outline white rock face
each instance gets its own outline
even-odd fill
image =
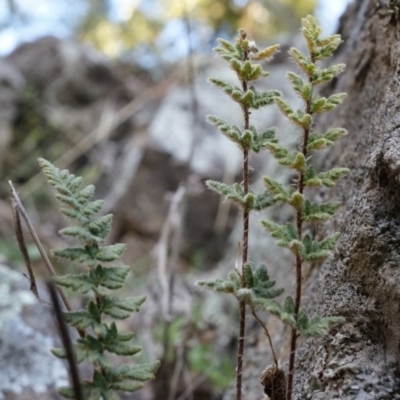
[[[209,77],[221,79],[236,85],[240,85],[236,75],[227,65],[225,61],[213,58],[208,60],[208,65],[198,69],[193,89],[198,104],[196,116],[193,111],[191,89],[183,81],[170,90],[164,98],[149,127],[149,138],[150,146],[156,149],[170,154],[179,163],[187,163],[190,158],[191,170],[203,177],[222,177],[228,170],[231,175],[240,174],[242,161],[242,154],[239,148],[212,125],[206,121],[206,115],[215,115],[242,129],[243,125],[243,115],[240,106],[218,88],[207,81]],[[286,144],[291,143],[297,139],[296,135],[292,135],[280,113],[275,106],[269,106],[256,111],[252,111],[250,123],[260,130],[267,129],[274,125],[278,127],[277,135],[282,142]],[[289,94],[292,106],[300,103],[290,90],[281,64],[266,64],[266,69],[272,73],[269,77],[256,83],[257,89],[262,90],[278,89],[282,91],[287,99]],[[262,165],[269,157],[264,153],[262,157]],[[285,126],[286,132],[279,132],[280,126]]]
[[[49,387],[68,385],[67,373],[61,361],[53,356],[50,349],[56,346],[51,335],[43,333],[49,331],[46,320],[49,316],[41,304],[38,304],[36,299],[30,291],[18,288],[18,281],[22,280],[22,275],[10,269],[4,265],[0,265],[0,391],[0,399],[6,398],[5,393],[10,392],[18,394],[23,393],[28,390],[37,393],[47,392]],[[42,324],[43,332],[34,329],[26,323],[21,315],[24,306],[31,306],[30,312],[38,314],[39,318],[43,317]]]
[[[21,312],[24,305],[34,304],[36,300],[34,296],[30,291],[24,290],[18,291],[11,288],[12,284],[20,280],[21,279],[21,275],[5,266],[0,264],[0,334],[7,324],[9,319],[15,317]]]
[[[0,399],[5,399],[5,392],[22,393],[27,390],[33,391],[36,393],[46,393],[49,387],[56,387],[68,385],[67,373],[61,361],[55,358],[49,350],[55,346],[52,337],[43,334],[26,325],[19,315],[8,319],[4,325],[0,341],[0,370],[2,371],[0,377]]]
[[[196,87],[198,99],[200,100],[201,120],[198,124],[193,124],[193,117],[190,107],[191,99],[189,89],[183,86],[178,86],[171,90],[164,99],[149,129],[151,145],[156,148],[170,154],[180,163],[188,163],[193,147],[193,157],[191,161],[191,169],[203,177],[215,173],[216,166],[222,168],[225,160],[229,159],[230,163],[234,165],[236,170],[241,161],[241,152],[235,145],[204,120],[206,114],[218,113],[218,115],[234,124],[241,126],[241,113],[240,108],[223,95],[219,90],[203,84]],[[236,105],[237,111],[233,112]]]

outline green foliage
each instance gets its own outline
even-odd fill
[[[321,336],[329,332],[331,328],[346,321],[343,317],[329,317],[323,318],[318,316],[314,316],[310,319],[308,316],[306,311],[303,308],[299,313],[298,318],[297,329],[302,336],[306,337],[317,336]]]
[[[305,157],[302,152],[296,151],[289,151],[284,147],[276,143],[269,143],[267,146],[271,152],[275,157],[278,160],[279,164],[288,166],[291,168],[296,170],[301,173],[305,171],[306,167],[306,161]]]
[[[292,122],[302,128],[308,129],[312,123],[312,119],[311,115],[300,110],[295,111],[291,108],[289,104],[282,99],[276,96],[275,102],[278,106],[283,115],[284,115]]]
[[[346,320],[342,317],[329,317],[323,318],[319,316],[314,316],[310,319],[305,309],[301,309],[297,317],[295,313],[295,304],[293,298],[289,296],[285,300],[283,308],[278,302],[272,300],[256,299],[254,302],[257,308],[267,311],[275,315],[284,323],[297,330],[303,337],[321,336],[327,333],[331,328],[340,324]]]
[[[314,134],[310,134],[307,145],[307,151],[310,152],[315,150],[319,150],[324,149],[333,145],[335,141],[347,134],[346,130],[342,128],[334,128],[322,135]]]
[[[333,250],[340,235],[336,233],[326,238],[319,242],[313,241],[308,234],[301,239],[293,224],[289,222],[284,225],[277,224],[271,221],[262,220],[262,223],[266,229],[270,232],[273,238],[277,239],[277,246],[285,247],[292,251],[295,255],[298,254],[302,257],[302,260],[307,261],[323,259],[329,256],[332,250]],[[323,219],[329,218],[327,217]]]
[[[234,377],[234,372],[232,368],[232,361],[223,349],[216,349],[214,341],[207,338],[213,335],[215,327],[213,322],[207,321],[204,315],[202,302],[195,301],[189,320],[182,317],[175,317],[167,327],[162,324],[157,324],[152,330],[153,335],[156,342],[162,342],[167,336],[167,342],[171,344],[167,348],[167,352],[164,356],[166,361],[172,366],[176,358],[176,354],[182,346],[185,350],[184,355],[184,361],[191,372],[198,373],[207,377],[214,388],[219,391],[229,387]]]
[[[224,120],[212,115],[208,116],[208,120],[212,123],[226,136],[231,140],[236,143],[244,150],[252,150],[257,153],[261,150],[267,148],[267,143],[274,143],[278,140],[275,139],[275,129],[271,128],[259,133],[257,131],[253,126],[243,132],[239,128],[235,126],[231,126]]]
[[[119,332],[116,324],[104,316],[110,316],[116,319],[126,319],[134,312],[139,312],[141,304],[146,300],[144,296],[121,298],[110,294],[110,291],[122,288],[130,269],[126,266],[119,266],[111,264],[120,259],[125,250],[125,244],[104,245],[111,228],[112,215],[95,216],[102,209],[103,201],[99,200],[91,201],[95,189],[93,185],[81,188],[82,178],[76,177],[65,170],[60,170],[44,159],[38,160],[49,182],[56,190],[56,197],[61,204],[61,212],[76,224],[61,230],[61,234],[82,242],[81,247],[70,247],[60,250],[54,250],[53,254],[59,258],[81,264],[86,267],[86,272],[81,274],[70,274],[54,278],[56,283],[79,294],[89,296],[85,309],[63,313],[68,324],[84,332],[84,336],[76,340],[74,347],[76,363],[86,360],[93,364],[94,372],[92,380],[83,382],[84,399],[120,399],[115,390],[130,392],[140,389],[147,380],[152,379],[159,366],[159,362],[129,366],[114,367],[107,353],[112,353],[123,356],[131,356],[142,350],[131,342],[134,332],[125,333]],[[60,389],[60,394],[67,398],[73,398],[73,391],[69,387]],[[53,349],[53,354],[61,358],[65,358],[65,349]]]
[[[254,302],[255,307],[268,312],[275,315],[284,323],[288,325],[293,328],[296,328],[297,325],[295,315],[295,306],[292,297],[288,296],[285,300],[283,308],[277,301],[272,300],[257,298]]]
[[[124,365],[109,371],[105,375],[98,371],[94,372],[93,380],[90,382],[86,381],[82,383],[83,388],[84,398],[90,400],[118,400],[119,396],[113,391],[116,390],[130,392],[136,391],[143,387],[145,381],[152,379],[154,379],[154,375],[159,367],[158,361],[153,363],[143,364],[139,366],[132,366]],[[59,388],[59,393],[64,397],[71,399],[75,398],[72,388],[66,387]]]
[[[311,202],[308,200],[306,200],[301,210],[303,216],[303,220],[307,222],[321,222],[330,219],[334,214],[336,210],[341,204],[340,202],[329,202],[320,204]]]
[[[246,33],[240,29],[235,45],[223,39],[219,39],[219,46],[214,49],[218,54],[228,62],[237,75],[242,87],[236,86],[222,80],[213,78],[209,80],[218,87],[240,105],[244,113],[248,113],[252,109],[256,109],[273,104],[275,98],[281,95],[279,91],[273,90],[260,92],[253,86],[247,88],[250,81],[255,81],[269,74],[255,61],[270,60],[279,49],[278,45],[271,46],[259,51],[255,44],[248,39]],[[243,130],[216,116],[209,116],[208,120],[220,130],[226,137],[240,146],[243,151],[253,151],[257,153],[263,149],[269,148],[270,145],[276,143],[275,134],[275,128],[269,128],[259,133],[254,126],[249,126]],[[207,184],[209,188],[224,196],[228,200],[233,202],[246,210],[261,210],[272,205],[275,201],[268,191],[256,195],[251,189],[245,190],[242,183],[229,186],[223,183],[209,180]]]
[[[88,274],[70,274],[56,277],[55,280],[57,284],[79,293],[84,294],[88,293],[90,290],[95,291],[101,286],[108,289],[118,289],[123,287],[127,276],[131,268],[126,266],[112,267],[107,267],[105,268],[101,265],[97,265],[96,267],[90,270]],[[54,250],[54,253],[57,257],[58,252]]]
[[[277,239],[277,245],[282,247],[286,247],[294,252],[300,251],[298,250],[301,249],[302,245],[300,238],[296,229],[293,224],[289,222],[284,225],[277,224],[271,221],[263,220],[262,223],[265,228],[270,232],[272,237]]]
[[[340,93],[332,95],[328,98],[327,98],[316,95],[312,98],[311,105],[311,113],[320,113],[333,110],[336,106],[340,105],[347,95],[346,93]]]
[[[283,290],[275,288],[275,281],[270,279],[264,264],[254,270],[244,257],[242,267],[230,272],[227,279],[202,280],[197,284],[214,291],[233,295],[244,309],[244,304],[248,305],[269,339],[276,369],[277,361],[268,330],[255,313],[254,309],[261,309],[275,315],[292,329],[291,354],[295,354],[297,335],[318,336],[327,333],[330,328],[344,321],[342,317],[326,317],[314,316],[310,319],[305,310],[301,308],[302,267],[304,262],[322,260],[330,255],[340,236],[336,233],[317,241],[304,232],[304,224],[309,223],[320,223],[331,219],[341,203],[334,201],[318,203],[307,198],[305,188],[322,186],[333,187],[337,180],[349,172],[347,168],[337,168],[319,173],[311,163],[311,153],[328,148],[348,132],[342,128],[333,128],[322,134],[314,133],[314,115],[335,109],[346,97],[346,93],[337,93],[325,98],[316,92],[316,86],[330,81],[344,71],[345,66],[341,64],[321,68],[316,62],[329,58],[341,43],[340,35],[333,35],[326,38],[320,38],[321,29],[313,17],[302,18],[302,32],[307,44],[309,54],[305,55],[295,48],[290,49],[289,54],[305,76],[289,71],[287,76],[295,92],[304,102],[304,109],[294,110],[277,91],[259,92],[252,86],[248,87],[248,82],[267,76],[260,65],[252,62],[265,58],[270,59],[279,46],[272,46],[260,52],[247,38],[246,32],[240,30],[236,45],[219,39],[220,46],[214,50],[231,65],[241,83],[240,87],[218,79],[209,80],[242,107],[245,121],[245,129],[241,129],[215,116],[207,117],[227,138],[239,145],[243,152],[245,161],[250,150],[257,152],[266,148],[277,159],[278,163],[295,171],[296,188],[290,185],[286,187],[268,176],[262,177],[267,191],[257,196],[248,186],[245,175],[242,184],[229,185],[211,180],[207,182],[208,187],[242,208],[244,217],[249,211],[264,209],[279,201],[293,207],[294,220],[283,225],[265,220],[261,222],[275,240],[277,245],[288,248],[295,256],[296,276],[296,298],[287,296],[283,306],[273,299],[282,294]],[[249,110],[268,105],[273,101],[281,113],[301,130],[301,138],[297,149],[288,149],[275,138],[275,130],[271,128],[258,135],[254,127],[249,127]],[[294,374],[294,357],[290,357],[289,376]],[[293,392],[289,382],[288,393]],[[240,320],[244,320],[243,311]]]
[[[222,195],[227,199],[235,203],[243,208],[250,210],[257,210],[259,211],[270,206],[275,203],[274,199],[268,191],[264,191],[264,192],[258,195],[249,190],[246,194],[241,184],[237,184],[237,183],[232,186],[227,185],[218,181],[208,180],[206,183],[209,188],[214,191]]]
[[[251,110],[256,109],[273,104],[276,98],[280,97],[281,93],[275,90],[265,91],[259,91],[253,86],[248,84],[269,75],[257,61],[270,60],[280,47],[276,44],[259,51],[255,44],[249,40],[244,30],[239,30],[239,35],[235,44],[219,38],[219,45],[215,50],[221,57],[227,61],[235,72],[240,83],[240,87],[219,79],[210,79],[210,81],[239,104],[243,112],[244,122],[244,129],[239,128],[216,116],[208,116],[209,121],[215,126],[229,139],[238,145],[243,153],[243,182],[230,186],[223,183],[211,180],[207,181],[207,186],[230,201],[238,205],[243,211],[243,218],[245,222],[251,211],[260,211],[272,205],[278,200],[272,191],[267,190],[259,194],[254,193],[248,182],[248,154],[252,151],[257,153],[264,149],[270,149],[278,143],[275,137],[275,128],[269,128],[261,132],[249,124]],[[250,263],[244,258],[240,269],[236,269],[228,274],[227,279],[218,279],[201,281],[196,284],[217,292],[230,293],[238,300],[241,313],[241,329],[244,329],[246,305],[250,307],[253,313],[258,302],[268,301],[282,294],[283,289],[275,288],[275,281],[270,279],[265,265],[260,265],[254,270]],[[241,386],[240,360],[242,356],[238,354],[237,388]],[[243,245],[247,247],[248,229],[243,230]],[[296,159],[292,161],[296,165],[300,162]],[[240,336],[239,342],[244,340]]]
[[[335,186],[337,180],[346,175],[351,171],[346,168],[334,168],[328,171],[319,173],[316,172],[314,167],[310,166],[307,170],[305,174],[305,186],[309,186],[313,187],[322,186],[322,185],[330,188]]]
[[[249,306],[255,305],[263,299],[271,299],[279,296],[283,293],[283,289],[279,288],[274,288],[276,282],[269,277],[266,266],[263,264],[259,265],[254,271],[251,265],[248,263],[244,265],[243,272],[243,277],[236,271],[231,271],[228,275],[227,279],[219,279],[202,281],[196,282],[200,286],[205,287],[216,292],[229,293],[235,296],[239,300],[244,299]],[[244,277],[246,285],[241,284]]]
[[[324,172],[317,172],[316,168],[310,164],[310,153],[330,147],[340,138],[348,132],[342,128],[334,128],[321,135],[313,133],[314,124],[313,114],[331,111],[345,99],[346,93],[334,94],[327,98],[318,95],[315,91],[317,85],[330,81],[345,70],[343,63],[320,69],[316,62],[330,57],[341,42],[340,35],[333,35],[326,38],[320,38],[321,29],[313,17],[302,18],[302,32],[306,40],[309,54],[305,55],[295,48],[290,49],[289,54],[305,75],[305,78],[293,72],[288,72],[287,76],[295,92],[304,102],[304,110],[294,110],[281,96],[274,99],[282,114],[301,129],[302,137],[297,151],[290,150],[276,142],[265,145],[281,165],[294,169],[298,175],[296,179],[297,188],[287,188],[269,177],[264,177],[264,184],[275,200],[288,204],[293,207],[297,224],[290,222],[282,225],[269,221],[261,221],[264,226],[276,240],[277,245],[288,248],[296,258],[296,268],[300,268],[300,277],[303,262],[324,259],[330,255],[339,238],[338,232],[319,241],[313,240],[309,234],[303,234],[303,224],[309,222],[314,223],[329,220],[341,204],[335,201],[323,203],[315,203],[306,198],[304,190],[307,186],[314,187],[322,186],[331,187],[335,185],[337,180],[349,172],[347,168],[337,168]],[[297,297],[295,302],[288,297],[283,308],[274,301],[259,301],[258,306],[276,315],[283,321],[304,336],[323,335],[334,325],[344,320],[338,317],[322,318],[318,316],[309,319],[305,310],[299,310],[301,297]],[[301,280],[296,283],[301,289]]]
[[[260,91],[256,90],[254,86],[250,86],[248,90],[244,91],[240,88],[234,85],[228,83],[220,79],[210,78],[210,82],[211,82],[218,87],[225,93],[231,97],[233,101],[237,102],[240,105],[245,108],[254,109],[259,109],[265,106],[273,104],[274,98],[280,95],[280,92],[276,90],[270,91]],[[239,73],[237,73],[240,79],[241,78]]]

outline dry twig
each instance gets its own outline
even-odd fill
[[[50,279],[47,283],[47,285],[53,305],[59,331],[66,354],[66,357],[68,361],[71,380],[72,385],[74,392],[74,398],[77,400],[84,400],[81,384],[80,383],[79,374],[75,358],[72,344],[68,329],[64,320],[62,311],[60,303],[57,294],[57,290],[55,284]]]
[[[26,211],[11,181],[9,181],[12,193],[12,206],[14,217],[15,229],[18,241],[20,247],[27,266],[32,288],[36,288],[36,294],[33,290],[34,295],[40,300],[37,290],[36,282],[29,258],[21,228],[20,215],[23,218],[30,233],[51,277],[57,276],[56,275],[55,271],[42,245],[38,236],[35,231]],[[56,287],[59,293],[67,310],[72,312],[72,308],[63,290],[59,287]],[[83,331],[78,329],[78,334],[82,337],[86,336]]]

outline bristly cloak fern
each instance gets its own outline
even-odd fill
[[[271,59],[278,49],[280,45],[274,45],[259,51],[254,42],[249,40],[245,31],[240,28],[238,37],[235,44],[219,38],[219,46],[214,49],[225,60],[236,73],[240,86],[233,85],[219,79],[209,79],[213,84],[219,88],[241,107],[243,115],[243,128],[239,128],[216,116],[208,116],[209,121],[215,126],[230,140],[239,146],[243,155],[242,182],[230,186],[220,182],[208,180],[207,184],[210,189],[218,193],[241,208],[243,225],[242,238],[242,256],[241,265],[231,272],[226,280],[221,279],[197,282],[199,285],[218,292],[230,293],[235,296],[239,304],[239,322],[238,345],[236,375],[236,400],[242,400],[242,381],[246,312],[246,306],[250,306],[251,310],[257,321],[262,322],[255,313],[254,308],[258,301],[271,299],[282,294],[282,289],[272,289],[276,282],[269,279],[266,266],[262,264],[256,268],[248,262],[249,224],[249,216],[252,211],[260,211],[277,202],[267,190],[257,194],[251,188],[249,182],[249,156],[251,152],[257,153],[267,148],[269,143],[276,143],[274,128],[269,128],[263,131],[258,131],[250,122],[251,112],[273,104],[275,96],[281,96],[278,90],[258,91],[252,83],[270,74],[262,68],[260,62]],[[262,324],[266,335],[270,338],[266,326]],[[269,342],[273,353],[272,344],[270,340]],[[274,358],[278,369],[276,357]]]
[[[293,209],[295,223],[289,222],[283,225],[270,221],[262,221],[264,226],[276,240],[277,245],[288,248],[294,254],[296,270],[296,299],[288,296],[283,305],[272,299],[282,293],[282,289],[273,289],[275,281],[270,280],[265,266],[261,265],[255,270],[247,261],[247,252],[240,269],[235,268],[226,279],[204,281],[197,283],[214,291],[229,293],[235,296],[241,304],[249,306],[254,317],[263,327],[269,341],[275,364],[264,371],[262,380],[267,394],[274,400],[291,400],[292,392],[297,338],[300,334],[305,337],[323,335],[332,327],[344,321],[342,317],[331,317],[309,316],[306,310],[301,308],[302,267],[304,262],[324,259],[330,255],[339,237],[338,232],[317,241],[303,231],[305,223],[321,223],[331,218],[340,204],[335,201],[317,203],[308,199],[305,189],[324,186],[329,188],[334,186],[338,180],[350,171],[346,168],[334,168],[325,172],[318,172],[310,162],[311,155],[319,150],[328,148],[348,132],[342,128],[333,128],[322,134],[314,133],[313,115],[333,110],[345,99],[346,93],[338,93],[325,98],[316,93],[316,86],[329,82],[344,71],[344,63],[321,68],[318,62],[332,56],[341,42],[340,34],[321,38],[321,30],[313,16],[302,18],[302,32],[307,44],[309,54],[305,55],[295,48],[290,49],[289,54],[307,79],[293,72],[286,73],[295,92],[304,102],[304,110],[294,110],[277,91],[259,92],[252,86],[248,87],[248,83],[268,74],[259,65],[252,62],[271,57],[279,46],[271,46],[260,53],[248,40],[244,31],[240,30],[236,45],[219,38],[220,46],[215,49],[231,66],[242,84],[242,88],[217,79],[210,80],[242,107],[245,119],[243,130],[215,116],[210,116],[209,120],[226,136],[241,147],[244,155],[244,171],[247,164],[249,151],[258,152],[263,149],[268,149],[281,165],[291,169],[296,174],[295,187],[291,185],[287,188],[270,177],[262,177],[267,190],[257,195],[248,186],[246,172],[241,184],[230,186],[220,182],[208,181],[208,187],[242,208],[245,218],[251,210],[260,211],[278,202],[290,205]],[[299,150],[286,149],[275,137],[274,128],[259,132],[249,124],[249,110],[269,105],[274,101],[281,113],[302,131]],[[285,386],[285,374],[279,367],[267,329],[255,313],[254,309],[262,309],[279,317],[292,330],[287,390]],[[241,400],[241,380],[236,386],[236,399]],[[247,249],[248,236],[244,235],[243,248]],[[237,374],[240,381],[241,365],[238,361]],[[244,224],[244,232],[248,231],[248,225]]]
[[[281,165],[291,169],[296,175],[295,187],[284,188],[281,184],[268,177],[264,177],[264,183],[276,201],[288,204],[292,207],[295,221],[282,225],[269,221],[262,221],[264,226],[276,240],[277,245],[288,248],[294,254],[296,274],[296,293],[294,301],[290,296],[286,299],[284,307],[272,302],[264,301],[258,304],[263,308],[279,316],[283,321],[291,326],[291,342],[288,377],[287,400],[291,400],[295,367],[296,343],[299,334],[306,337],[323,335],[333,326],[345,320],[336,316],[322,318],[318,316],[309,317],[305,309],[301,309],[302,285],[302,271],[304,262],[326,259],[335,247],[340,235],[335,233],[318,241],[313,239],[309,234],[304,232],[304,223],[320,223],[332,218],[340,203],[333,201],[322,203],[313,202],[307,199],[307,188],[322,187],[333,187],[340,178],[350,171],[346,168],[334,168],[325,172],[318,172],[310,161],[312,154],[322,149],[328,148],[348,132],[342,128],[333,128],[322,134],[314,133],[314,115],[334,110],[346,98],[346,93],[336,93],[326,98],[317,93],[317,86],[329,82],[344,71],[346,65],[338,64],[322,67],[318,62],[331,57],[342,41],[340,35],[335,34],[321,39],[321,28],[311,15],[302,19],[302,33],[306,41],[308,54],[304,54],[294,47],[289,50],[290,55],[301,71],[302,75],[288,71],[287,76],[295,92],[303,101],[303,110],[295,110],[281,97],[276,97],[275,101],[281,113],[292,123],[297,126],[301,133],[299,148],[295,151],[287,149],[278,142],[265,144],[266,146]]]
[[[83,264],[86,268],[86,272],[79,274],[70,274],[54,278],[57,284],[89,298],[85,309],[64,313],[67,323],[84,333],[74,343],[75,359],[77,363],[87,360],[93,365],[93,375],[91,380],[82,382],[85,400],[116,400],[120,398],[115,391],[133,392],[141,388],[147,380],[152,379],[159,366],[159,361],[145,364],[113,366],[107,354],[112,353],[123,356],[131,356],[142,350],[131,342],[134,332],[123,333],[119,331],[115,322],[109,322],[111,317],[115,319],[126,319],[134,312],[139,312],[141,304],[146,300],[144,296],[121,298],[112,294],[112,290],[121,289],[130,270],[129,266],[117,266],[112,263],[120,259],[125,250],[125,244],[104,245],[111,228],[112,215],[97,216],[103,205],[103,200],[91,201],[95,190],[93,185],[82,188],[82,177],[76,177],[65,170],[60,170],[44,159],[39,159],[39,163],[49,182],[57,191],[56,197],[61,204],[61,212],[74,222],[74,226],[65,228],[60,231],[61,235],[78,240],[82,245],[53,251],[55,256],[68,261]],[[66,398],[75,398],[71,387],[59,388],[59,393]],[[53,349],[53,354],[61,358],[65,358],[65,349]]]

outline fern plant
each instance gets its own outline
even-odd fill
[[[274,364],[263,371],[262,378],[265,393],[273,400],[291,400],[298,335],[305,337],[324,335],[332,327],[344,321],[343,317],[335,316],[329,317],[309,316],[306,310],[301,308],[302,269],[305,262],[324,259],[330,255],[339,237],[338,232],[320,240],[314,240],[306,230],[305,224],[321,223],[331,218],[341,203],[333,201],[322,203],[314,202],[307,197],[306,188],[333,187],[340,178],[350,171],[346,168],[337,168],[319,173],[311,163],[312,155],[317,151],[328,148],[348,132],[342,128],[333,128],[322,134],[314,132],[314,115],[333,110],[344,100],[346,93],[334,94],[327,98],[316,93],[316,87],[329,82],[344,71],[345,65],[339,64],[326,67],[319,66],[319,61],[331,57],[341,42],[340,34],[321,38],[321,29],[311,15],[302,20],[302,33],[307,43],[308,55],[304,55],[297,48],[291,48],[289,52],[291,58],[303,72],[306,78],[292,72],[286,73],[295,92],[304,102],[304,109],[294,110],[276,91],[261,93],[252,87],[248,90],[246,82],[266,75],[259,66],[251,61],[270,57],[277,45],[260,52],[248,42],[247,37],[242,30],[235,46],[220,39],[220,46],[215,50],[231,64],[242,83],[242,89],[216,79],[210,80],[242,106],[245,118],[243,131],[214,116],[208,118],[224,134],[242,148],[246,161],[249,150],[258,151],[266,147],[281,165],[291,169],[295,175],[295,184],[285,188],[282,184],[267,176],[263,178],[267,191],[256,195],[248,186],[245,162],[243,183],[231,187],[219,182],[209,181],[208,186],[243,208],[244,221],[251,210],[261,210],[277,202],[287,204],[293,208],[295,221],[281,225],[271,221],[262,221],[264,226],[276,240],[277,245],[288,248],[293,254],[295,262],[296,288],[295,298],[287,296],[283,305],[272,299],[282,293],[282,289],[274,289],[275,281],[271,281],[264,264],[255,269],[247,262],[247,255],[244,251],[241,268],[230,272],[227,280],[221,279],[199,282],[203,286],[218,292],[232,293],[240,303],[240,323],[243,324],[244,309],[247,304],[253,315],[262,326],[268,338]],[[297,150],[288,149],[278,142],[271,128],[259,134],[248,122],[248,110],[269,104],[271,95],[283,115],[300,129],[301,139]],[[262,309],[279,317],[291,330],[289,365],[288,372],[284,372],[278,365],[271,338],[266,327],[256,313],[255,309]],[[243,354],[244,325],[240,326],[238,355]],[[244,222],[243,247],[247,253],[248,223]],[[241,379],[242,359],[238,356],[237,381]],[[236,399],[241,400],[241,384],[236,383]]]
[[[146,381],[153,378],[159,366],[159,361],[145,364],[114,366],[107,353],[130,357],[142,350],[131,342],[135,332],[121,333],[112,319],[126,319],[134,312],[139,312],[141,304],[146,300],[144,296],[121,298],[112,294],[113,290],[122,288],[131,267],[113,265],[114,262],[120,259],[125,249],[125,244],[104,245],[111,228],[112,215],[97,216],[103,205],[103,200],[92,201],[95,189],[93,185],[82,188],[82,177],[76,177],[65,170],[60,170],[44,159],[39,159],[39,163],[48,180],[49,184],[55,188],[57,200],[61,203],[60,212],[74,222],[74,226],[62,229],[59,234],[78,241],[82,245],[53,251],[55,256],[68,261],[85,265],[86,273],[59,276],[55,278],[55,283],[89,299],[83,310],[64,312],[65,319],[70,326],[77,328],[80,336],[74,344],[75,360],[78,364],[85,359],[93,365],[93,375],[91,380],[82,382],[84,398],[89,400],[116,400],[120,398],[115,391],[133,392],[141,388]],[[75,398],[72,387],[59,388],[59,393],[66,398]],[[65,349],[53,349],[53,354],[60,358],[66,358]]]
[[[295,223],[289,222],[283,226],[270,221],[261,222],[277,241],[277,245],[288,248],[293,254],[295,260],[296,280],[296,292],[294,302],[290,297],[285,300],[291,305],[286,309],[265,307],[282,318],[289,310],[290,320],[286,320],[291,327],[291,338],[288,376],[287,399],[290,400],[292,396],[296,349],[298,335],[306,336],[316,336],[324,334],[333,326],[343,321],[342,317],[325,317],[314,316],[310,319],[305,309],[301,309],[302,272],[304,263],[316,260],[323,260],[331,254],[340,235],[335,233],[321,240],[314,240],[309,233],[305,232],[305,223],[320,223],[331,219],[340,204],[336,201],[317,203],[308,199],[306,189],[324,186],[329,188],[334,186],[338,179],[350,171],[346,168],[336,168],[319,173],[310,161],[314,152],[331,147],[334,143],[348,132],[342,128],[333,128],[324,133],[315,133],[314,115],[334,110],[346,97],[346,93],[336,93],[327,98],[317,94],[316,87],[329,82],[344,71],[346,65],[338,64],[327,67],[320,67],[319,62],[331,57],[342,41],[339,34],[321,38],[321,29],[312,15],[302,19],[302,32],[307,44],[308,53],[306,56],[294,47],[289,50],[290,57],[304,74],[305,78],[293,72],[288,72],[287,76],[296,94],[303,100],[304,106],[303,110],[293,110],[291,106],[280,97],[276,97],[275,101],[280,111],[288,120],[299,128],[301,135],[298,150],[292,151],[277,143],[268,143],[267,147],[280,164],[294,171],[296,184],[286,189],[279,183],[268,177],[264,177],[264,184],[277,201],[288,204],[293,208]]]
[[[258,91],[251,83],[269,75],[261,66],[260,61],[271,59],[280,47],[276,44],[259,51],[255,44],[249,40],[244,30],[239,30],[239,35],[234,45],[225,40],[219,39],[220,45],[214,49],[223,58],[227,61],[235,72],[240,82],[240,87],[221,80],[213,78],[209,80],[233,99],[241,108],[243,115],[243,129],[231,124],[216,116],[208,116],[209,121],[213,124],[226,136],[240,147],[243,153],[242,182],[230,186],[223,183],[211,180],[207,182],[209,188],[224,196],[228,200],[233,202],[241,208],[243,224],[242,243],[242,256],[241,265],[230,273],[227,280],[219,279],[215,280],[198,282],[199,285],[218,292],[224,292],[233,294],[239,302],[239,324],[236,381],[236,399],[240,400],[242,395],[242,380],[246,311],[246,304],[250,305],[254,315],[255,298],[264,299],[270,299],[278,296],[282,293],[282,289],[274,289],[275,282],[270,280],[266,267],[262,264],[255,268],[248,262],[249,216],[251,211],[260,211],[270,206],[277,200],[267,191],[257,194],[249,186],[249,155],[252,151],[257,153],[267,148],[269,143],[276,143],[274,127],[260,132],[250,124],[250,117],[251,111],[273,104],[275,97],[280,96],[280,92],[275,90],[267,91]],[[267,337],[268,332],[264,326]]]

